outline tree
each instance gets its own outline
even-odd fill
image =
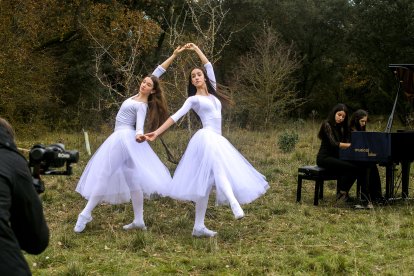
[[[397,82],[388,66],[389,64],[410,63],[414,58],[414,51],[412,46],[414,42],[414,2],[409,0],[354,0],[352,4],[352,16],[349,20],[353,23],[348,24],[346,39],[350,55],[348,70],[345,75],[348,94],[352,95],[354,103],[362,101],[371,114],[389,114],[394,100]],[[405,121],[405,115],[413,108],[401,97],[398,103],[402,121]]]
[[[27,1],[0,1],[0,30],[2,34],[0,41],[0,84],[2,88],[0,104],[0,113],[7,117],[17,129],[22,123],[28,131],[36,129],[45,129],[53,116],[58,110],[57,98],[54,87],[56,83],[60,83],[61,77],[57,72],[59,61],[49,54],[42,46],[47,41],[57,37],[64,39],[59,35],[64,33],[68,25],[68,18],[63,15],[59,17],[52,16],[62,11],[62,7],[55,0],[41,1]],[[53,29],[45,22],[59,26]],[[40,125],[36,124],[40,120],[44,122]],[[48,5],[54,8],[46,9]],[[55,21],[49,20],[51,16]]]
[[[255,42],[253,50],[241,59],[235,75],[236,80],[234,89],[236,92],[238,103],[242,106],[240,112],[248,112],[250,117],[248,119],[252,126],[258,125],[268,127],[282,117],[305,102],[303,99],[299,98],[296,89],[297,82],[293,77],[294,72],[300,69],[300,61],[293,45],[284,43],[280,35],[269,27],[265,27],[260,36],[255,37]]]
[[[88,34],[94,45],[95,57],[95,75],[99,81],[107,90],[97,97],[99,111],[114,106],[118,109],[119,105],[128,97],[135,93],[138,84],[137,79],[143,76],[141,59],[156,45],[156,40],[160,32],[159,26],[140,11],[129,10],[113,1],[110,5],[104,4],[97,4],[91,7],[88,14],[82,18],[81,25]]]
[[[348,0],[296,0],[292,1],[288,0],[280,0],[278,6],[270,9],[274,11],[272,19],[272,26],[280,32],[286,41],[294,41],[297,46],[298,52],[303,58],[303,66],[298,75],[300,78],[299,88],[301,96],[310,99],[304,111],[307,112],[314,109],[319,110],[325,110],[334,103],[346,101],[343,89],[341,85],[342,81],[343,71],[346,65],[348,54],[344,43],[345,29],[350,10]]]
[[[85,32],[81,25],[85,26],[104,47],[105,51],[97,56],[102,65],[106,80],[110,80],[114,86],[122,78],[126,78],[125,71],[133,71],[136,76],[143,71],[146,55],[151,52],[159,35],[159,26],[141,12],[132,10],[116,1],[110,1],[107,5],[83,0],[67,1],[50,0],[42,1],[0,1],[1,29],[2,33],[0,49],[0,84],[3,88],[1,100],[0,114],[6,114],[13,124],[22,123],[35,129],[46,128],[79,127],[89,124],[99,125],[102,121],[99,119],[110,117],[113,111],[112,106],[120,101],[118,94],[103,89],[93,77],[95,67],[93,46],[97,46],[89,34]],[[129,78],[126,85],[118,88],[121,93],[129,93],[135,79]],[[126,59],[129,63],[119,71],[114,71],[111,62],[116,61],[119,66]],[[137,34],[141,34],[139,47],[131,44],[131,38],[136,39]],[[80,116],[87,110],[91,116]],[[113,59],[109,58],[108,52],[112,55]],[[132,50],[136,52],[130,56]],[[131,56],[135,60],[128,60]]]

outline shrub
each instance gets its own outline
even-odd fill
[[[287,153],[293,151],[299,139],[299,136],[297,132],[293,131],[284,131],[279,135],[278,142],[278,146],[281,151],[285,153]]]

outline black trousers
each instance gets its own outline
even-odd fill
[[[378,200],[382,198],[382,194],[381,181],[378,168],[376,164],[373,164],[369,166],[369,171],[368,190],[368,194],[369,200],[374,201]]]
[[[338,188],[340,191],[344,191],[348,192],[351,188],[356,179],[361,187],[361,194],[362,198],[369,198],[369,188],[370,169],[368,165],[363,163],[355,162],[348,161],[333,157],[317,157],[317,165],[324,168],[337,173],[342,176],[338,184]]]
[[[361,198],[364,200],[373,201],[382,200],[382,192],[381,181],[378,168],[376,164],[363,163],[361,164],[356,163],[357,167],[359,164],[363,171],[363,167],[368,175],[364,181],[364,185],[361,185]],[[349,191],[355,181],[359,181],[355,176],[352,181],[352,177],[347,180],[342,188],[345,189],[342,191]]]

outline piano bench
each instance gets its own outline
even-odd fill
[[[303,166],[298,168],[297,196],[296,201],[299,202],[301,201],[302,179],[315,181],[314,200],[314,205],[318,205],[319,199],[323,199],[323,186],[325,180],[338,180],[340,175],[332,173],[325,169],[316,165],[311,165],[307,166]]]

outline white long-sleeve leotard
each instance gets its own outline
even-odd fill
[[[123,102],[117,114],[116,118],[115,127],[115,131],[118,130],[127,128],[130,129],[135,129],[136,135],[140,135],[144,133],[144,126],[146,114],[148,106],[147,103],[137,101],[133,99],[136,96],[134,95]],[[152,74],[153,75],[159,78],[163,74],[165,73],[165,69],[159,65]]]
[[[171,181],[171,176],[169,170],[161,161],[147,142],[139,143],[135,141],[136,134],[143,133],[146,112],[148,107],[147,103],[137,101],[130,97],[124,101],[116,117],[115,130],[102,144],[97,150],[89,161],[83,172],[75,190],[88,200],[93,199],[99,202],[107,202],[113,204],[128,202],[131,197],[131,192],[138,191],[142,191],[148,198],[151,194],[166,195]],[[159,66],[152,74],[158,77],[165,71]]]
[[[220,102],[214,95],[210,94],[206,96],[195,95],[188,98],[180,109],[170,117],[176,122],[183,116],[191,109],[195,111],[200,118],[202,122],[203,128],[212,130],[221,135],[221,110],[222,106]],[[207,72],[207,75],[210,80],[212,85],[215,90],[216,88],[216,81],[213,69],[211,63],[206,63],[204,66]]]
[[[169,196],[176,199],[197,201],[208,196],[210,190],[213,185],[216,187],[216,204],[224,204],[230,202],[231,198],[229,193],[233,193],[237,201],[241,204],[249,203],[265,193],[269,186],[264,176],[257,171],[237,150],[226,138],[221,135],[221,103],[214,95],[210,94],[207,96],[195,95],[188,98],[183,105],[176,113],[171,116],[172,120],[177,121],[191,109],[197,113],[203,123],[203,128],[197,131],[190,140],[186,150],[177,167],[174,173],[173,179],[169,185],[170,187]],[[205,67],[207,75],[215,89],[216,86],[214,73],[211,63],[206,63]]]

